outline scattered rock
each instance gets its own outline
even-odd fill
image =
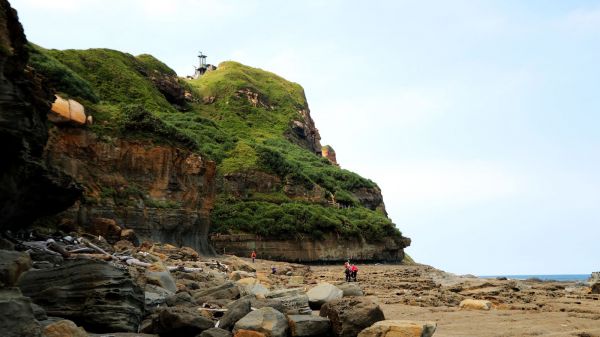
[[[173,292],[157,286],[150,284],[146,284],[145,289],[145,311],[152,311],[165,304],[168,297],[173,295]]]
[[[460,310],[461,309],[474,310],[490,310],[492,306],[492,302],[485,300],[466,299],[464,299],[466,300],[461,301],[459,305]]]
[[[397,336],[406,337],[432,337],[437,327],[436,322],[421,322],[398,320],[385,320],[377,322],[370,327],[365,329],[358,334],[358,337],[399,337]]]
[[[47,325],[44,329],[44,337],[86,337],[88,336],[86,332],[83,328],[79,327],[73,322],[69,320],[60,320],[60,321]]]
[[[287,320],[282,313],[270,307],[266,307],[255,310],[249,313],[237,322],[234,324],[234,333],[241,329],[242,330],[251,330],[264,333],[266,337],[283,337],[287,336],[288,324]]]
[[[268,307],[272,307],[286,314],[310,314],[312,311],[309,306],[308,296],[299,288],[295,288],[293,289],[283,289],[269,292],[265,297],[265,299],[256,299],[252,300],[252,306],[256,308]]]
[[[235,323],[248,314],[251,310],[251,304],[250,299],[246,298],[241,298],[228,306],[228,311],[224,315],[219,322],[219,327],[224,328],[222,329],[232,330]]]
[[[145,274],[147,282],[151,284],[156,285],[172,292],[177,292],[177,287],[174,279],[169,271],[165,269],[166,270],[160,271],[153,271],[147,270]]]
[[[26,253],[14,251],[0,250],[0,287],[13,287],[22,273],[28,270],[32,267],[32,262],[30,256]]]
[[[287,315],[291,336],[294,337],[323,336],[329,335],[331,331],[331,324],[329,319],[325,317],[316,316],[310,315]]]
[[[211,328],[202,332],[198,337],[232,337],[232,333],[230,331],[219,328]]]
[[[331,322],[334,335],[340,337],[355,337],[361,331],[377,322],[385,319],[382,310],[378,305],[368,298],[364,297],[348,297],[331,301],[326,303],[321,307],[320,316],[329,318]]]
[[[237,281],[243,279],[243,278],[254,277],[254,274],[252,273],[247,272],[239,270],[237,270],[230,273],[229,278],[233,281]]]
[[[170,296],[166,298],[166,304],[169,306],[187,305],[191,305],[195,304],[193,299],[189,293],[184,291]]]
[[[230,282],[226,282],[222,284],[205,290],[197,291],[192,295],[194,299],[197,303],[202,303],[207,302],[211,300],[217,300],[222,299],[231,300],[236,299],[240,295],[238,287],[234,283]]]
[[[343,291],[343,297],[356,296],[363,296],[364,294],[362,290],[358,284],[354,282],[350,283],[351,282],[347,282],[336,285],[336,286]]]
[[[316,286],[312,288],[306,293],[309,299],[309,303],[312,308],[318,309],[325,303],[333,300],[338,299],[343,297],[343,291],[331,284],[327,283],[321,283]]]
[[[25,336],[40,337],[42,334],[40,325],[35,319],[31,301],[29,298],[23,296],[18,288],[0,288],[0,329],[3,337],[18,337]]]
[[[292,286],[300,286],[304,284],[304,277],[299,275],[295,275],[297,276],[291,276],[289,279],[288,284]]]
[[[22,275],[17,284],[25,295],[31,297],[34,302],[44,308],[50,316],[62,317],[76,321],[89,331],[107,332],[112,331],[136,331],[144,310],[144,292],[127,271],[102,261],[80,259],[66,261],[62,266],[40,270],[30,270]]]
[[[168,307],[162,309],[154,320],[153,325],[154,332],[162,336],[186,337],[188,336],[192,337],[214,326],[212,321],[199,315],[194,309],[185,307]]]
[[[234,337],[266,337],[265,334],[257,331],[247,330],[240,329],[235,332]]]
[[[600,282],[598,282],[594,283],[591,287],[591,293],[594,294],[600,294]]]
[[[243,271],[247,272],[252,273],[256,272],[256,270],[251,264],[236,256],[231,255],[233,256],[229,256],[226,260],[225,263],[231,267],[233,271]]]

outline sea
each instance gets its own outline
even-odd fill
[[[491,278],[506,277],[507,279],[522,280],[533,279],[537,279],[545,281],[581,281],[585,282],[592,276],[589,274],[556,274],[554,275],[493,275],[477,276],[483,278]]]

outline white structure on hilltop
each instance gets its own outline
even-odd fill
[[[190,76],[195,79],[196,79],[203,75],[204,74],[209,71],[215,70],[217,68],[211,64],[207,64],[206,61],[207,55],[205,55],[201,52],[200,51],[198,56],[199,60],[199,65],[198,67],[194,66],[195,70],[194,76]]]

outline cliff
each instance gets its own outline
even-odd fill
[[[43,159],[43,149],[48,138],[47,119],[46,115],[54,98],[52,93],[39,76],[28,65],[29,55],[24,32],[15,12],[6,1],[2,0],[0,4],[0,142],[2,146],[2,160],[0,160],[0,229],[16,229],[26,227],[39,217],[54,214],[70,206],[81,195],[81,189],[70,177],[51,165],[47,165]]]
[[[94,224],[112,222],[122,229],[133,229],[140,238],[191,246],[206,254],[212,252],[207,240],[209,230],[217,251],[228,250],[244,255],[251,249],[261,249],[261,255],[296,261],[339,260],[354,256],[364,260],[402,260],[402,249],[411,242],[403,237],[387,216],[380,190],[375,183],[352,172],[340,168],[329,158],[323,158],[319,133],[311,116],[302,87],[272,73],[229,61],[195,80],[183,80],[163,63],[148,55],[136,56],[108,49],[72,50],[48,50],[30,44],[31,66],[44,75],[58,94],[82,104],[87,115],[85,124],[55,123],[44,155],[46,164],[59,167],[83,187],[85,193],[70,209],[51,220],[58,226],[93,228]]]

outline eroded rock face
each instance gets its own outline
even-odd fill
[[[48,137],[46,122],[51,103],[54,99],[53,94],[42,85],[42,79],[26,66],[29,56],[26,47],[26,39],[16,14],[6,0],[0,0],[0,144],[2,144],[2,159],[0,163],[0,229],[21,228],[29,224],[38,217],[53,214],[67,208],[79,197],[81,190],[70,177],[42,161],[42,153]]]
[[[17,280],[22,273],[28,270],[32,267],[32,262],[29,254],[22,252],[14,251],[0,250],[0,287],[9,287],[14,286]]]
[[[133,229],[139,238],[191,247],[204,254],[213,253],[207,239],[209,227],[209,215],[214,203],[214,184],[216,167],[214,162],[205,160],[198,155],[187,150],[165,145],[154,145],[147,142],[122,139],[102,139],[86,129],[58,128],[51,138],[47,150],[48,161],[61,168],[85,186],[85,202],[77,203],[62,216],[84,227],[90,227],[96,218],[114,219],[118,225],[126,228]]]
[[[24,295],[28,296],[37,304],[44,308],[49,316],[56,316],[69,319],[84,327],[88,331],[103,332],[126,331],[137,331],[144,309],[144,292],[134,281],[127,271],[116,267],[106,262],[81,259],[68,261],[61,266],[49,269],[31,270],[23,274],[19,280],[18,284]]]
[[[401,261],[404,256],[403,248],[410,244],[410,239],[406,238],[403,242],[398,243],[391,239],[385,239],[380,242],[373,242],[369,243],[359,240],[339,240],[333,235],[326,236],[325,240],[269,240],[248,234],[229,235],[222,234],[212,236],[211,239],[216,251],[241,256],[246,256],[252,249],[260,252],[261,258],[273,260],[296,262],[330,261],[330,262],[341,261],[351,257],[354,261]]]
[[[307,106],[303,109],[298,110],[298,119],[293,121],[290,126],[290,131],[286,135],[289,140],[309,150],[315,154],[321,156],[322,147],[320,143],[320,135],[310,114],[311,113]]]

